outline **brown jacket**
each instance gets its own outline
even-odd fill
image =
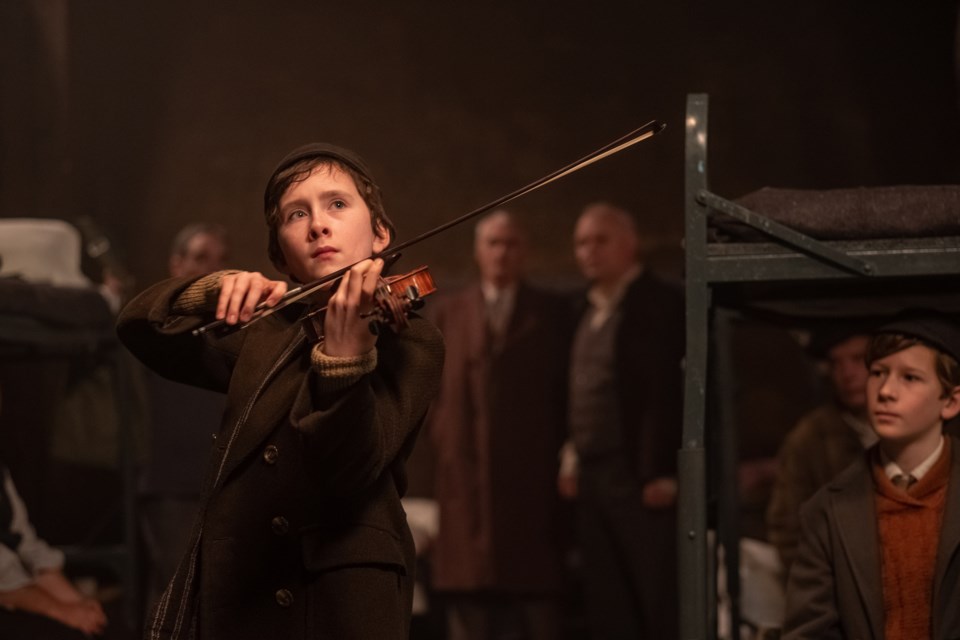
[[[820,490],[803,508],[801,515],[801,537],[799,551],[790,574],[787,592],[787,611],[783,640],[815,639],[882,640],[884,636],[884,617],[881,573],[874,486],[870,465],[872,449],[855,461],[850,467]],[[932,617],[933,640],[960,639],[960,542],[960,446],[954,440],[946,506],[941,526],[934,578]]]
[[[413,544],[399,500],[405,489],[404,462],[439,381],[443,350],[440,335],[426,322],[417,318],[401,336],[385,331],[377,342],[378,363],[373,371],[352,380],[321,375],[313,364],[296,316],[303,310],[291,307],[243,330],[220,337],[194,338],[190,331],[211,318],[172,314],[172,303],[191,281],[179,279],[159,283],[132,301],[122,312],[117,329],[124,344],[156,372],[178,381],[228,392],[227,408],[207,475],[204,504],[194,530],[193,543],[148,625],[147,639],[189,638],[195,626],[202,640],[324,637],[405,638],[410,614]]]
[[[559,543],[564,528],[558,518],[559,499],[556,491],[557,457],[564,430],[567,350],[569,342],[569,310],[561,298],[527,286],[520,286],[501,347],[495,349],[486,328],[483,296],[477,285],[435,302],[432,315],[448,346],[441,388],[429,420],[429,431],[437,456],[435,493],[440,507],[440,530],[431,558],[433,587],[445,590],[500,590],[529,593],[554,591],[560,587],[561,572]]]
[[[856,432],[845,421],[837,406],[831,403],[817,408],[804,416],[786,437],[778,455],[779,469],[766,514],[769,541],[777,548],[784,567],[784,577],[796,556],[800,527],[799,516],[801,506],[823,486],[846,468],[863,453],[864,448]]]

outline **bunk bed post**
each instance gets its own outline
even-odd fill
[[[724,584],[728,614],[729,634],[724,636],[730,640],[741,640],[741,614],[740,545],[738,472],[739,442],[738,426],[734,403],[737,387],[734,362],[733,339],[738,314],[730,309],[718,308],[713,311],[713,353],[709,363],[708,376],[711,381],[709,403],[715,411],[711,412],[710,434],[707,448],[712,466],[710,476],[711,497],[716,500],[716,543],[723,551]],[[719,586],[719,580],[712,580],[710,584]],[[713,602],[721,603],[720,598],[714,598]],[[712,628],[717,629],[715,616]]]
[[[680,637],[684,640],[706,640],[708,636],[706,512],[706,459],[704,443],[705,387],[708,347],[708,319],[710,304],[710,291],[705,274],[707,209],[696,200],[697,192],[706,189],[706,142],[708,98],[706,94],[690,94],[687,99],[686,132],[685,206],[686,352],[684,363],[684,411],[681,449],[678,453],[679,502],[678,507],[678,563],[680,594]]]

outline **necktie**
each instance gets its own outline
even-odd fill
[[[506,294],[499,292],[487,303],[487,320],[493,337],[500,338],[505,330],[508,318]]]
[[[892,483],[901,490],[905,491],[916,482],[916,478],[909,474],[897,474],[892,479]]]

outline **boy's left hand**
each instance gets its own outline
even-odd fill
[[[287,291],[287,284],[282,281],[271,280],[258,272],[237,271],[225,274],[220,281],[220,291],[215,315],[216,319],[225,321],[227,325],[234,325],[240,322],[246,322],[252,319],[258,304],[262,302],[269,307],[276,305]]]
[[[376,335],[370,331],[370,318],[360,316],[372,310],[376,303],[374,297],[383,265],[383,259],[365,260],[352,267],[343,277],[336,292],[329,300],[324,321],[324,340],[322,349],[325,355],[343,357],[358,356],[368,353],[376,345]]]

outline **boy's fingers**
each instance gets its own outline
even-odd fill
[[[365,302],[373,298],[373,296],[379,283],[379,278],[382,267],[382,261],[378,259],[365,272],[362,284],[362,291]]]
[[[272,307],[278,303],[287,292],[287,284],[281,281],[273,281],[269,290],[269,294],[264,301],[268,307]]]
[[[362,289],[365,296],[372,296],[378,285],[383,265],[382,259],[370,260],[368,259],[356,266],[363,268],[363,276]]]
[[[329,308],[344,306],[348,290],[350,286],[352,270],[348,270],[341,278],[337,289],[328,302]]]
[[[238,279],[237,283],[232,292],[227,311],[227,324],[236,324],[243,305],[244,300],[250,287],[250,281],[249,274],[243,274]]]
[[[215,317],[220,320],[225,318],[229,301],[234,287],[236,278],[233,276],[226,276],[221,281],[221,287]]]
[[[356,307],[360,304],[366,272],[368,267],[367,260],[356,265],[350,269],[351,278],[347,286],[345,302],[348,306]]]
[[[239,314],[242,321],[246,322],[250,319],[262,295],[264,285],[262,280],[258,278],[252,278],[250,282],[249,287],[243,299],[243,303]]]

